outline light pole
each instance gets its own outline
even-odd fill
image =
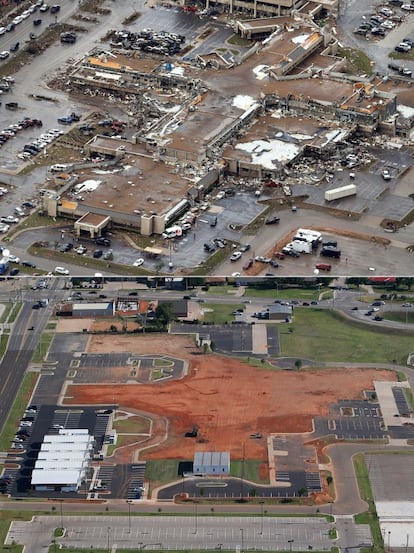
[[[60,526],[63,530],[63,501],[61,498],[60,503]]]
[[[406,540],[405,553],[408,553],[409,536],[409,534],[406,534]]]
[[[198,530],[198,506],[196,502],[195,503],[195,532],[193,533],[197,534]]]
[[[292,553],[292,546],[294,542],[294,541],[295,540],[291,539],[289,541],[288,539],[289,548],[289,552]]]
[[[107,549],[108,553],[110,553],[110,529],[112,528],[108,526],[107,529]]]
[[[127,500],[128,510],[128,533],[131,533],[131,505],[132,501],[131,500]]]
[[[243,553],[244,547],[244,529],[242,528],[240,529],[241,535],[241,548],[240,553]]]
[[[261,529],[260,534],[263,534],[264,518],[264,501],[262,501],[260,502],[261,510]]]
[[[243,487],[244,479],[245,459],[245,441],[243,442],[242,461],[241,471],[240,486],[240,502],[243,502]]]
[[[391,531],[388,531],[388,542],[387,547],[388,553],[390,553],[390,539]]]

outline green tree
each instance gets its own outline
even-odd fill
[[[166,302],[158,305],[155,311],[155,317],[157,322],[159,326],[166,327],[172,321],[174,317],[172,309],[172,303]]]

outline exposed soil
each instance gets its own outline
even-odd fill
[[[332,369],[289,372],[258,369],[238,360],[212,354],[202,354],[194,347],[192,339],[188,336],[147,335],[138,337],[112,336],[110,341],[95,337],[91,337],[89,351],[93,352],[116,351],[129,351],[142,354],[159,353],[169,354],[189,361],[189,373],[183,380],[145,385],[119,385],[108,384],[70,386],[67,391],[68,403],[81,404],[100,404],[116,400],[122,408],[157,415],[156,433],[150,441],[154,443],[162,439],[165,431],[163,420],[168,419],[168,437],[161,444],[142,453],[142,459],[192,458],[195,450],[230,451],[232,459],[242,459],[244,448],[245,458],[267,460],[266,439],[254,440],[249,438],[251,433],[260,432],[265,436],[270,433],[299,433],[312,432],[312,417],[319,415],[327,415],[330,404],[344,398],[363,398],[363,390],[372,389],[374,380],[395,380],[395,374],[390,371],[369,369]],[[194,423],[199,426],[198,438],[185,438],[184,434],[192,429]]]

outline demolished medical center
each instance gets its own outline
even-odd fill
[[[60,86],[74,95],[97,98],[122,107],[133,122],[134,136],[130,139],[96,135],[85,144],[86,153],[110,167],[97,178],[74,164],[66,178],[57,175],[54,180],[63,183],[57,190],[44,196],[44,206],[49,215],[67,216],[78,221],[78,230],[90,230],[87,218],[96,218],[92,226],[112,224],[135,228],[145,235],[159,234],[186,210],[200,202],[229,175],[233,178],[283,181],[304,156],[313,155],[323,159],[339,151],[346,155],[350,139],[357,135],[371,145],[381,137],[382,145],[410,143],[414,121],[414,100],[409,79],[398,77],[392,81],[377,75],[362,78],[347,73],[347,61],[338,55],[339,45],[335,29],[330,23],[321,28],[311,21],[316,4],[310,2],[292,15],[234,22],[234,30],[243,36],[266,36],[265,40],[255,41],[239,62],[219,52],[188,58],[163,60],[152,53],[129,49],[129,42],[121,41],[122,33],[113,33],[111,51],[97,48],[66,68],[64,73],[53,79],[51,86]],[[290,187],[281,187],[289,196],[296,193],[291,178]],[[327,185],[322,178],[318,185]]]

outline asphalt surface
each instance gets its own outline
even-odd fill
[[[130,517],[64,517],[65,537],[55,541],[64,543],[68,547],[101,548],[110,550],[112,546],[127,547],[129,542],[140,549],[218,549],[243,550],[258,548],[265,550],[287,550],[291,547],[300,550],[307,550],[309,545],[319,551],[329,551],[333,543],[328,534],[333,525],[322,518],[309,518],[229,517],[223,518],[199,516],[195,511],[193,517]],[[51,542],[54,528],[59,525],[60,517],[38,517],[31,523],[14,522],[8,534],[7,543],[14,541],[27,544],[25,550],[29,553],[36,553]]]
[[[388,55],[400,41],[406,37],[410,37],[414,30],[414,16],[412,12],[407,12],[393,6],[390,6],[396,14],[404,17],[405,19],[402,23],[398,25],[379,41],[377,37],[366,38],[352,32],[363,20],[363,16],[367,17],[374,12],[376,8],[385,4],[381,2],[377,2],[373,3],[368,0],[346,0],[343,4],[340,16],[338,20],[339,31],[339,38],[357,49],[363,50],[374,63],[374,69],[384,74],[388,73],[388,64],[391,60]],[[398,60],[398,63],[414,70],[414,62]]]

